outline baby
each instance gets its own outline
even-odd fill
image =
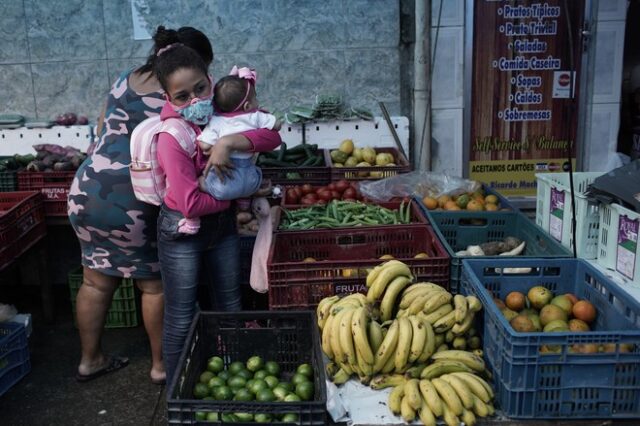
[[[213,116],[206,127],[198,138],[198,144],[206,155],[220,137],[260,128],[279,130],[281,125],[274,115],[260,111],[255,88],[256,72],[248,68],[238,68],[234,66],[229,75],[219,80],[214,88],[214,106],[218,114]],[[262,172],[254,163],[252,153],[244,152],[232,152],[230,158],[234,167],[231,171],[231,175],[222,182],[216,173],[209,173],[206,178],[201,177],[199,181],[201,190],[208,193],[218,200],[230,200],[250,197],[260,188],[262,177]]]

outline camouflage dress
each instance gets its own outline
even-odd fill
[[[144,119],[159,114],[165,101],[161,93],[139,94],[129,87],[128,78],[133,69],[122,74],[113,85],[108,96],[103,131],[93,152],[77,171],[68,196],[68,214],[70,222],[80,242],[83,265],[111,276],[141,279],[160,279],[160,270],[157,252],[156,223],[159,209],[154,206],[138,201],[134,195],[130,179],[130,136],[134,128]]]

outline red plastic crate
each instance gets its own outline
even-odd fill
[[[34,172],[20,171],[18,174],[18,189],[21,191],[30,191],[34,190],[42,192],[44,198],[45,216],[67,216],[67,197],[73,180],[75,176],[76,171],[52,172]]]
[[[334,167],[329,150],[325,151],[325,162],[330,168],[331,181],[338,181],[343,179],[351,181],[368,180],[377,180],[394,176],[403,173],[407,173],[411,171],[411,166],[407,159],[395,148],[374,148],[377,153],[391,153],[394,157],[396,166],[383,166],[361,167]],[[381,172],[384,174],[380,177],[370,177],[369,175],[362,177],[357,174],[360,172]]]
[[[336,294],[366,292],[365,279],[367,270],[383,262],[380,257],[387,254],[407,264],[419,281],[430,281],[448,288],[450,261],[448,254],[430,226],[424,225],[397,225],[383,227],[355,228],[275,233],[271,246],[268,261],[269,293],[269,309],[313,309],[322,298]],[[429,258],[414,258],[420,251],[428,254]],[[314,258],[316,262],[303,262],[307,258]]]
[[[0,193],[0,269],[4,268],[46,234],[46,225],[44,221],[44,211],[41,193],[34,191],[14,192]]]

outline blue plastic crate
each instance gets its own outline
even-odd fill
[[[30,357],[26,332],[24,325],[8,322],[6,323],[0,323],[0,397],[6,392],[31,370]]]
[[[520,212],[478,212],[460,211],[454,212],[430,211],[429,217],[434,229],[451,258],[450,279],[450,291],[455,294],[458,290],[460,278],[462,273],[462,260],[467,259],[477,259],[477,257],[459,256],[454,253],[465,249],[470,245],[475,245],[487,242],[500,241],[509,236],[514,236],[527,243],[519,258],[548,258],[571,257],[570,251],[555,240]],[[483,256],[482,259],[504,259],[504,256]]]
[[[640,304],[587,262],[577,259],[477,259],[463,261],[461,294],[473,294],[479,297],[485,307],[483,337],[485,358],[493,374],[497,402],[507,416],[517,418],[640,418]],[[509,292],[519,291],[525,294],[535,285],[542,285],[557,294],[571,293],[592,303],[597,310],[597,316],[591,332],[533,333],[516,332],[508,323],[493,301],[494,296],[503,300]],[[584,354],[572,352],[573,344],[615,344],[615,351]],[[504,272],[504,268],[531,268],[531,272],[519,274]],[[543,347],[550,347],[560,352],[540,352]],[[632,346],[621,351],[621,343]]]

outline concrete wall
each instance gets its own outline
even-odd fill
[[[188,25],[203,30],[213,42],[215,57],[212,71],[216,77],[226,74],[233,64],[254,66],[259,72],[258,91],[262,103],[278,109],[298,104],[312,104],[316,92],[326,90],[342,93],[351,104],[368,107],[378,115],[377,101],[384,101],[392,115],[400,115],[400,2],[396,0],[185,0],[179,1],[147,0],[149,8],[143,16],[152,29],[161,24],[171,28]],[[86,114],[93,120],[99,113],[104,97],[112,82],[121,71],[144,62],[152,44],[150,40],[138,41],[133,38],[130,0],[0,0],[0,113],[15,112],[25,115],[49,118],[68,110]]]

